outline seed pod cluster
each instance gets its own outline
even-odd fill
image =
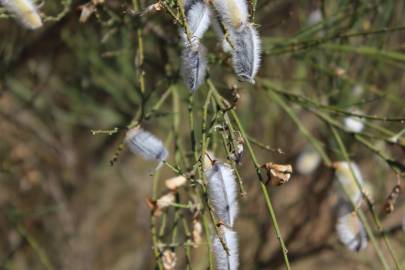
[[[184,7],[188,29],[181,29],[181,37],[183,42],[182,63],[182,73],[185,84],[193,93],[204,82],[207,66],[206,51],[200,41],[206,31],[212,22],[214,30],[222,43],[224,51],[231,53],[235,72],[242,81],[247,81],[254,84],[254,79],[258,71],[260,64],[261,45],[259,36],[253,24],[249,22],[249,15],[246,0],[212,0],[212,5],[215,10],[211,10],[210,4],[202,0],[185,0]]]

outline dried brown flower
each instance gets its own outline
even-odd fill
[[[146,199],[148,207],[152,210],[153,215],[158,216],[160,216],[161,215],[163,210],[168,207],[173,203],[175,202],[175,193],[171,192],[165,194],[155,201],[152,200],[148,198]]]
[[[267,172],[268,180],[269,181],[275,186],[279,186],[284,184],[284,183],[288,182],[291,177],[292,171],[292,166],[289,164],[277,164],[270,162],[263,165],[262,168],[265,168]]]
[[[187,180],[184,176],[178,176],[166,180],[165,183],[166,187],[171,190],[175,190],[182,186],[186,184]]]
[[[401,190],[401,186],[398,184],[394,186],[391,192],[387,198],[385,203],[384,206],[384,211],[388,214],[394,211],[395,207],[395,205],[399,197]]]

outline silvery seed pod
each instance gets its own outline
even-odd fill
[[[205,80],[207,63],[206,50],[204,46],[200,44],[195,45],[197,46],[188,46],[183,49],[182,56],[182,67],[181,71],[183,79],[187,87],[193,92],[197,90]]]
[[[222,245],[218,236],[215,236],[213,240],[213,250],[216,260],[216,270],[234,270],[238,269],[239,265],[239,261],[238,242],[237,233],[229,229],[224,226],[220,227],[223,231],[223,239],[229,251],[229,255],[227,254]]]
[[[338,217],[336,226],[336,230],[340,241],[349,249],[353,251],[359,251],[367,247],[368,242],[367,238],[367,234],[362,223],[357,215],[352,209],[350,205],[346,201],[342,200],[338,204]]]
[[[249,16],[248,11],[247,4],[245,0],[212,0],[213,5],[218,12],[223,22],[228,26],[234,29],[238,28],[243,24],[247,24]]]
[[[233,46],[232,57],[233,55],[233,65],[235,72],[241,80],[250,82],[250,83],[254,84],[254,79],[258,71],[261,61],[260,57],[261,51],[261,44],[260,39],[256,30],[251,23],[245,23],[237,29],[229,29],[230,35],[230,39]]]
[[[26,27],[30,29],[36,29],[42,26],[42,21],[40,16],[34,4],[29,0],[0,0],[0,3],[10,12]]]
[[[304,149],[298,157],[296,163],[296,170],[300,173],[304,175],[309,175],[315,171],[315,170],[319,165],[321,161],[321,157],[320,156],[311,146],[308,146],[304,148]]]
[[[233,227],[236,218],[238,213],[237,186],[235,177],[234,173],[232,169],[228,164],[217,162],[216,161],[213,165],[206,173],[208,189],[208,194],[214,208],[215,215],[228,227]]]
[[[187,23],[189,32],[189,37],[182,28],[180,31],[181,36],[184,46],[182,53],[182,66],[181,70],[183,79],[187,87],[193,92],[197,90],[204,81],[206,74],[207,63],[205,47],[200,42],[200,40],[209,27],[211,19],[211,12],[208,6],[202,1],[194,1],[190,0],[185,2],[185,7]]]
[[[204,2],[200,1],[196,1],[186,12],[186,19],[189,31],[191,36],[190,38],[192,43],[197,42],[202,38],[204,34],[207,30],[210,25],[211,21],[211,13],[210,9]],[[190,43],[183,28],[181,32],[183,40],[186,44],[185,45],[189,47]]]
[[[344,125],[347,130],[354,133],[361,133],[364,128],[364,124],[359,117],[351,116],[349,117],[344,118]]]
[[[146,131],[139,127],[136,127],[129,130],[126,135],[125,141],[128,146],[133,153],[139,155],[146,160],[156,160],[160,161],[159,168],[162,163],[166,160],[168,156],[168,152],[161,140],[160,140],[150,133]]]

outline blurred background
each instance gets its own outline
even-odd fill
[[[143,126],[165,142],[171,153],[177,153],[179,143],[185,151],[184,156],[191,158],[190,128],[187,113],[190,97],[179,76],[181,46],[176,22],[163,10],[142,15],[136,13],[155,2],[151,1],[38,1],[45,26],[35,31],[27,30],[0,9],[0,269],[154,269],[155,263],[152,247],[150,209],[145,201],[153,194],[151,172],[156,164],[143,161],[124,148],[114,165],[109,165],[125,134],[124,129],[140,110],[153,112],[142,121]],[[385,232],[396,254],[400,265],[405,269],[405,236],[401,223],[405,215],[405,199],[401,193],[391,214],[383,214],[382,208],[392,189],[403,174],[405,161],[404,122],[397,119],[405,118],[405,0],[310,1],[258,0],[255,21],[263,43],[262,65],[255,86],[238,82],[230,64],[232,60],[223,51],[211,29],[202,41],[209,49],[210,78],[223,95],[232,100],[232,89],[241,95],[235,107],[244,127],[255,142],[253,146],[260,163],[271,162],[294,165],[291,181],[280,187],[267,186],[293,269],[382,269],[371,244],[361,252],[351,252],[340,243],[335,232],[336,216],[334,209],[337,200],[334,173],[326,163],[344,159],[329,126],[335,122],[351,160],[358,164],[367,183]],[[240,200],[240,215],[235,227],[239,234],[241,269],[285,269],[283,259],[250,156],[246,152],[239,168],[247,195]],[[302,153],[307,153],[311,141],[320,144],[326,156],[309,172],[296,169]],[[193,97],[194,121],[198,131],[201,124],[201,110],[208,87],[205,83]],[[207,269],[207,251],[205,243],[191,251],[192,269]],[[167,228],[160,233],[161,242],[171,242],[171,228],[177,227],[173,209],[167,209]],[[165,166],[157,179],[156,194],[165,194],[164,180],[175,175]],[[177,269],[186,269],[185,249],[177,248]],[[377,229],[373,226],[377,239],[389,264],[394,267]],[[215,141],[211,147],[218,158],[225,159],[227,154]],[[151,109],[169,87],[173,93],[155,110]],[[186,188],[179,192],[181,202],[187,203],[190,191]],[[116,129],[120,130],[111,134],[93,134],[94,130]],[[179,225],[178,239],[183,242],[187,235]],[[178,128],[175,139],[169,135],[176,121]],[[354,112],[370,117],[346,119]],[[191,214],[186,208],[182,214],[191,223]],[[184,168],[177,158],[173,154],[169,160]],[[145,58],[140,57],[140,35]],[[144,78],[145,91],[141,91],[140,77]],[[163,218],[157,217],[158,230]]]

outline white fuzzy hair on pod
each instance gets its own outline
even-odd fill
[[[28,0],[0,0],[0,2],[6,9],[8,11],[13,14],[16,18],[18,20],[26,27],[30,29],[36,29],[42,26],[42,21],[40,16],[35,6],[32,1]]]
[[[261,42],[258,34],[256,30],[251,23],[246,23],[237,29],[230,29],[230,39],[234,47],[232,52],[233,58],[233,66],[235,71],[239,78],[250,83],[254,83],[254,79],[258,71],[260,65],[261,59]]]
[[[216,261],[217,270],[234,270],[238,269],[239,264],[238,241],[237,237],[237,233],[223,226],[222,225],[223,231],[223,239],[229,251],[229,255],[227,254],[222,245],[218,236],[215,236],[213,240],[213,251],[215,255]]]
[[[212,0],[213,5],[218,12],[221,17],[223,22],[233,28],[239,28],[243,24],[247,24],[249,16],[247,4],[245,0]]]
[[[161,140],[160,140],[150,133],[146,131],[139,127],[136,127],[129,130],[126,135],[125,141],[131,151],[135,154],[140,155],[143,159],[148,160],[157,160],[161,162],[158,167],[166,160],[168,156],[168,152]]]
[[[211,13],[210,9],[207,5],[202,2],[196,2],[187,10],[186,15],[187,22],[191,37],[191,42],[198,41],[202,38],[204,34],[207,30],[210,25],[211,19]],[[188,42],[186,34],[183,30],[182,32],[182,37],[184,42]]]
[[[367,234],[362,223],[356,213],[352,209],[350,205],[346,201],[342,200],[338,203],[338,218],[336,226],[336,230],[338,235],[339,240],[351,251],[358,251],[362,250],[367,247],[368,242],[367,238]]]
[[[208,194],[214,208],[215,212],[217,216],[225,225],[229,227],[233,227],[235,220],[237,216],[238,212],[237,186],[234,173],[232,169],[228,164],[217,162],[215,162],[211,168],[206,172],[208,183]]]
[[[257,31],[253,25],[248,20],[249,16],[246,0],[213,0],[213,5],[217,11],[229,35],[229,39],[232,46],[233,65],[235,72],[241,80],[249,82],[253,84],[255,82],[254,79],[259,69],[261,60],[261,42]],[[222,45],[226,51],[228,48],[229,43],[227,42]],[[222,30],[217,32],[222,40],[224,39],[221,34]]]
[[[365,182],[363,178],[360,170],[356,163],[352,162],[340,161],[342,162],[335,162],[334,164],[336,177],[337,179],[346,191],[348,196],[355,204],[359,204],[362,200],[362,193],[357,184],[356,179],[359,181],[361,187],[364,188]],[[352,174],[352,169],[354,174]],[[341,195],[344,197],[344,194]]]
[[[345,128],[349,131],[354,133],[358,133],[362,132],[364,128],[364,124],[361,119],[353,116],[349,116],[351,117],[347,117],[343,120]]]
[[[312,146],[308,146],[304,148],[304,149],[298,157],[296,161],[296,165],[295,167],[298,172],[304,175],[309,175],[314,172],[321,162],[321,158],[319,154],[316,152]]]
[[[193,92],[197,90],[204,81],[206,75],[207,63],[207,55],[205,47],[200,42],[200,40],[209,27],[211,19],[211,12],[208,6],[202,1],[189,0],[185,2],[185,10],[189,33],[192,36],[188,38],[183,28],[180,32],[184,45],[182,53],[182,66],[181,71],[183,79],[187,87]]]
[[[204,46],[200,44],[195,45],[197,46],[188,46],[183,48],[182,55],[182,66],[181,71],[184,82],[189,89],[194,92],[198,89],[205,80],[207,63],[206,50]]]

